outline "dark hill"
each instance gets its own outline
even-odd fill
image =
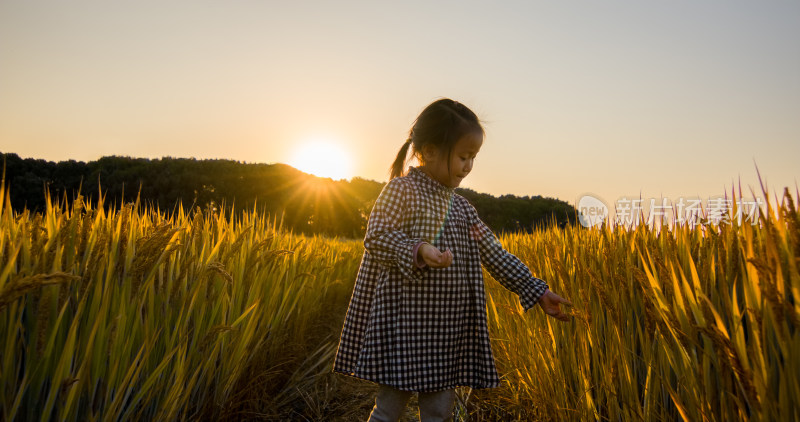
[[[356,177],[348,181],[336,181],[307,174],[285,164],[257,164],[218,159],[204,160],[166,157],[159,159],[151,159],[110,156],[86,163],[74,160],[55,162],[20,157],[13,153],[0,153],[5,163],[5,177],[10,193],[12,207],[16,210],[42,211],[45,206],[45,188],[53,197],[72,198],[79,192],[95,204],[101,188],[107,206],[118,206],[122,202],[134,202],[139,195],[140,201],[171,213],[180,203],[185,209],[219,207],[228,212],[255,209],[283,219],[284,226],[296,232],[358,238],[363,237],[369,212],[384,183]],[[561,225],[575,223],[575,209],[566,202],[552,198],[504,195],[499,198],[459,187],[457,191],[475,206],[483,220],[496,232],[524,230],[528,232],[554,219]]]

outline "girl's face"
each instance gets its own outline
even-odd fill
[[[424,163],[421,167],[427,174],[444,185],[453,188],[458,187],[463,179],[469,174],[473,166],[474,160],[482,145],[483,139],[483,134],[479,132],[472,132],[459,139],[453,148],[450,158],[450,170],[448,173],[448,155],[446,151],[439,151],[434,146],[427,145],[423,149],[423,159]]]

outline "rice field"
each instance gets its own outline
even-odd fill
[[[375,389],[372,384],[331,373],[332,360],[363,249],[360,240],[300,236],[284,230],[279,221],[254,210],[234,214],[212,209],[177,210],[171,214],[136,203],[110,208],[77,199],[69,203],[49,198],[45,213],[12,212],[6,190],[0,187],[0,348],[0,417],[6,421],[91,420],[367,420]],[[559,323],[535,309],[523,314],[516,297],[486,275],[490,329],[502,387],[488,390],[459,389],[456,410],[460,420],[761,421],[800,420],[800,273],[800,218],[787,189],[782,200],[766,206],[757,225],[723,225],[717,230],[684,227],[656,232],[643,225],[632,229],[552,228],[531,234],[505,235],[499,240],[557,292],[574,303],[572,324]]]

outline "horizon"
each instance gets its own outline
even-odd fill
[[[588,193],[573,203],[562,198],[534,194],[492,193],[479,191],[465,186],[460,186],[456,189],[466,189],[482,195],[486,194],[498,199],[503,196],[508,195],[522,199],[534,199],[539,198],[564,202],[573,207],[578,214],[576,224],[580,224],[587,228],[600,227],[604,221],[612,231],[619,227],[629,228],[644,224],[657,232],[664,228],[670,231],[677,226],[685,225],[702,227],[704,232],[708,230],[719,231],[720,220],[728,223],[727,214],[733,214],[733,219],[746,223],[757,225],[759,213],[766,213],[770,206],[775,212],[787,198],[783,192],[791,187],[785,186],[780,188],[780,193],[772,187],[772,193],[768,184],[761,178],[757,187],[749,186],[743,189],[740,181],[730,188],[730,197],[727,190],[712,199],[705,206],[699,196],[681,197],[679,203],[647,204],[649,198],[627,198],[622,202],[608,203]],[[327,179],[335,183],[340,182],[350,183],[356,178],[381,184],[388,182],[357,176],[346,178],[336,178],[318,175],[298,168],[289,163],[273,162],[269,163],[223,158],[207,158],[166,156],[158,157],[137,157],[125,155],[107,155],[89,161],[77,160],[46,161],[54,163],[74,161],[84,164],[106,158],[119,158],[155,160],[165,160],[228,161],[244,165],[284,165],[304,174],[319,179]],[[800,188],[795,184],[793,202],[797,207],[800,202]],[[4,154],[15,154],[22,160],[41,160],[34,157],[23,157],[13,152],[0,152]],[[690,206],[683,214],[675,214],[676,205],[680,207]],[[734,203],[724,204],[724,199],[736,198],[736,208],[741,208],[734,212]],[[584,201],[588,197],[594,198],[587,211]],[[622,207],[622,216],[617,219],[618,207]],[[640,208],[631,205],[638,199],[640,203]],[[605,214],[599,217],[594,215],[595,210]],[[745,192],[749,191],[755,195],[748,197]],[[5,178],[5,161],[4,159],[3,177]],[[406,167],[413,165],[419,163],[407,163]],[[594,209],[594,205],[604,209]],[[765,193],[770,196],[767,202]]]

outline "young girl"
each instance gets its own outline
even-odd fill
[[[370,421],[396,421],[401,415],[412,392],[418,392],[421,420],[447,420],[452,417],[455,387],[490,388],[499,385],[488,333],[482,266],[503,286],[519,295],[521,304],[526,311],[538,303],[547,314],[563,321],[569,320],[569,315],[561,311],[560,304],[571,305],[569,301],[551,292],[544,280],[532,276],[526,265],[505,250],[468,201],[453,191],[470,172],[483,141],[484,131],[476,115],[464,105],[449,99],[442,99],[429,104],[417,118],[391,169],[391,178],[378,197],[369,217],[364,243],[365,249],[344,323],[333,371],[379,383],[380,387]],[[409,167],[407,175],[401,175],[410,145],[421,166]]]

